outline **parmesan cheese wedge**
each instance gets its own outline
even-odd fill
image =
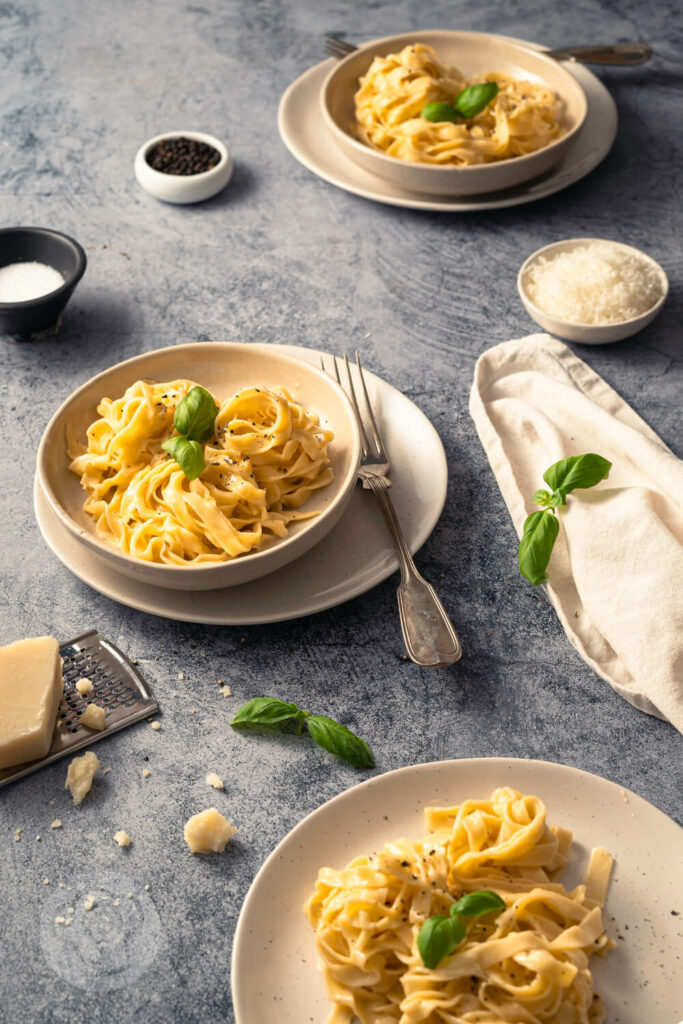
[[[5,768],[44,757],[49,751],[52,741],[57,713],[63,690],[63,684],[58,640],[45,636],[17,641],[0,649],[0,768]]]

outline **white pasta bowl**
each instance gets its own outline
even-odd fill
[[[493,192],[517,186],[549,171],[564,157],[582,129],[587,113],[587,99],[580,84],[561,63],[512,39],[486,33],[432,30],[406,33],[387,37],[366,44],[336,64],[323,83],[320,99],[323,118],[335,142],[345,155],[366,170],[399,186],[422,193],[441,195],[466,195]],[[442,63],[457,67],[465,78],[490,72],[502,72],[514,78],[545,85],[554,90],[563,102],[566,131],[559,139],[536,152],[491,163],[460,167],[434,165],[403,160],[375,150],[354,135],[355,112],[354,99],[359,79],[368,69],[374,57],[397,52],[412,43],[422,43],[432,47]]]
[[[178,590],[208,590],[229,587],[266,576],[299,557],[323,539],[343,514],[354,488],[360,457],[360,437],[355,415],[344,390],[323,371],[281,353],[274,345],[270,351],[247,344],[214,342],[179,345],[138,355],[97,375],[74,392],[59,408],[44,430],[37,456],[37,479],[55,516],[78,541],[118,572],[148,584]],[[328,486],[316,491],[301,510],[318,512],[317,516],[291,524],[286,538],[269,540],[263,548],[225,562],[202,565],[169,565],[144,561],[121,551],[96,534],[95,523],[83,508],[86,496],[78,477],[70,471],[66,442],[67,425],[78,441],[84,441],[88,426],[98,417],[97,406],[103,397],[117,398],[138,379],[168,381],[185,377],[209,389],[219,402],[244,387],[255,385],[271,388],[284,387],[298,403],[318,415],[322,424],[335,432],[327,450],[335,477]]]
[[[637,248],[620,243],[610,243],[650,265],[659,279],[661,288],[660,298],[649,309],[635,317],[614,323],[596,324],[570,321],[543,310],[532,301],[528,291],[529,276],[533,266],[541,258],[548,260],[562,253],[583,247],[590,243],[605,241],[597,238],[574,238],[552,243],[536,251],[527,258],[520,268],[517,279],[517,289],[525,309],[532,319],[550,333],[562,339],[584,344],[606,344],[620,341],[641,331],[658,315],[667,297],[669,286],[667,275],[659,263]]]

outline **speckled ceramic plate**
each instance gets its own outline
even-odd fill
[[[51,510],[37,479],[34,490],[34,510],[43,538],[57,557],[80,579],[109,598],[139,610],[176,620],[225,625],[244,625],[292,619],[333,607],[370,589],[397,570],[397,561],[390,538],[371,493],[355,488],[345,513],[325,539],[299,559],[260,580],[226,589],[207,591],[173,591],[126,577],[73,538]],[[375,413],[381,423],[392,466],[392,494],[411,552],[420,548],[433,529],[441,513],[446,496],[447,470],[444,450],[437,432],[421,411],[399,391],[366,370]],[[279,350],[319,366],[321,353],[293,346],[279,346]]]
[[[320,93],[323,83],[334,64],[334,59],[329,59],[308,70],[289,86],[281,98],[278,114],[278,127],[283,142],[297,160],[320,178],[355,195],[393,206],[448,212],[464,212],[509,207],[535,201],[567,187],[591,172],[607,155],[615,139],[618,120],[616,106],[609,92],[599,79],[582,65],[566,63],[565,68],[582,86],[588,101],[588,114],[582,131],[564,159],[551,171],[541,177],[505,191],[468,196],[429,196],[403,188],[366,170],[347,157],[336,144],[324,121],[320,107]],[[518,39],[510,39],[532,49],[543,50],[538,44]]]
[[[317,969],[313,931],[301,910],[322,865],[341,867],[353,857],[371,851],[393,838],[423,836],[423,810],[426,805],[458,803],[467,797],[488,796],[494,788],[506,785],[540,797],[547,804],[549,821],[571,828],[575,839],[564,882],[571,886],[580,880],[593,846],[602,845],[613,853],[616,863],[606,908],[607,930],[617,938],[617,947],[603,960],[596,958],[592,965],[598,989],[606,1002],[608,1024],[675,1024],[681,1019],[680,950],[683,915],[683,831],[668,817],[635,794],[610,781],[568,766],[538,761],[494,758],[447,761],[416,765],[371,778],[334,798],[304,819],[275,849],[258,873],[246,897],[237,926],[232,959],[232,991],[237,1024],[322,1024],[329,1009],[322,977]]]

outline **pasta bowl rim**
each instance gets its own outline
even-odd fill
[[[646,327],[658,315],[668,295],[669,287],[668,277],[662,266],[650,255],[637,247],[616,240],[596,237],[576,237],[555,241],[538,249],[526,258],[517,273],[517,291],[528,314],[538,324],[560,338],[586,344],[605,344],[622,340],[635,334]],[[527,292],[526,279],[531,266],[542,256],[547,257],[595,242],[604,242],[612,244],[633,254],[639,259],[650,264],[655,270],[661,282],[661,295],[649,309],[635,317],[609,324],[593,324],[582,321],[571,321],[543,310],[534,303]]]
[[[588,99],[582,85],[559,61],[547,56],[542,48],[536,49],[516,38],[495,33],[439,29],[423,29],[376,38],[358,47],[354,51],[335,63],[325,78],[320,90],[319,105],[324,122],[333,139],[347,156],[379,176],[417,191],[439,194],[439,185],[444,194],[458,194],[453,183],[462,184],[461,194],[474,194],[498,191],[529,180],[556,164],[581,131],[588,115]],[[439,165],[409,161],[386,154],[357,139],[350,130],[343,129],[333,117],[329,105],[331,91],[350,63],[367,54],[371,62],[377,48],[395,44],[399,49],[426,36],[463,37],[474,44],[478,38],[500,41],[520,52],[534,57],[560,73],[581,102],[581,111],[576,121],[564,135],[534,152],[487,163],[467,166]],[[500,183],[500,179],[513,176],[515,181]],[[404,179],[409,174],[411,179],[408,185]],[[508,169],[507,175],[501,169]]]
[[[343,388],[321,369],[278,351],[278,346],[272,346],[277,358],[296,371],[310,373],[335,393],[346,413],[346,424],[330,423],[336,437],[347,438],[348,464],[341,477],[336,476],[329,486],[337,486],[329,504],[316,516],[301,523],[299,529],[283,538],[275,538],[263,548],[222,562],[197,565],[173,565],[142,560],[119,550],[96,534],[82,527],[63,504],[51,483],[48,456],[55,446],[66,446],[64,431],[69,410],[88,392],[115,372],[131,367],[130,384],[145,377],[144,370],[136,374],[133,368],[165,353],[195,355],[199,349],[215,352],[219,347],[228,355],[230,350],[263,351],[264,343],[216,342],[199,342],[165,347],[138,354],[106,368],[80,385],[63,401],[51,417],[42,434],[36,458],[36,476],[51,510],[72,536],[96,555],[126,575],[163,588],[194,590],[220,589],[264,577],[299,557],[324,538],[343,513],[355,487],[361,452],[360,432],[350,401]],[[317,404],[313,411],[326,418],[324,407]],[[103,389],[97,401],[107,393]],[[60,472],[69,473],[68,467]]]

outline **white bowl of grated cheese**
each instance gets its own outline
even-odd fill
[[[554,243],[538,250],[525,261],[518,274],[517,287],[526,310],[535,321],[551,333],[563,339],[586,344],[601,344],[619,341],[636,333],[649,324],[659,312],[668,294],[668,279],[661,266],[641,250],[625,244],[597,238],[575,238]]]

